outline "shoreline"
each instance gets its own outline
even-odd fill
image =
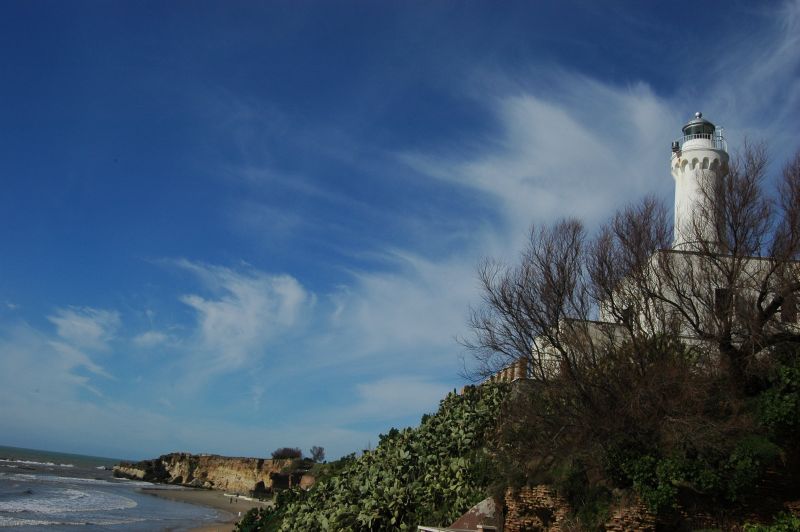
[[[142,493],[157,497],[211,508],[220,512],[221,517],[218,521],[189,528],[189,532],[232,532],[240,517],[253,507],[263,507],[271,505],[272,503],[241,497],[226,495],[223,491],[203,489],[186,488],[182,489],[151,487],[138,489]]]

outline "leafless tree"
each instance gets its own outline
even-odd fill
[[[325,451],[323,447],[319,446],[312,446],[310,450],[310,458],[315,462],[320,463],[325,460]]]

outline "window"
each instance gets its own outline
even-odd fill
[[[626,325],[631,326],[633,322],[634,314],[634,309],[629,306],[622,309],[621,316],[622,323]]]
[[[719,319],[723,319],[727,318],[730,312],[732,299],[731,290],[727,288],[716,288],[714,294],[714,308],[715,316]]]
[[[789,322],[793,323],[797,321],[797,295],[793,292],[789,292],[784,298],[784,300],[781,306],[781,318],[783,322]]]

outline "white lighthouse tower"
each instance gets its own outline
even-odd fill
[[[701,242],[712,245],[718,241],[717,232],[717,221],[713,215],[714,205],[708,204],[718,187],[719,181],[728,171],[728,160],[727,145],[721,129],[702,117],[702,113],[698,112],[682,129],[683,136],[672,143],[671,171],[675,181],[674,232],[673,250],[695,250]]]

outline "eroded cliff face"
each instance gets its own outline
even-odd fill
[[[214,455],[194,455],[187,453],[170,453],[155,459],[131,463],[124,462],[114,467],[114,475],[118,477],[161,483],[167,483],[221,490],[243,494],[252,492],[265,493],[273,490],[300,484],[306,487],[313,483],[313,478],[301,471],[284,472],[290,464],[288,460],[279,460],[252,458],[237,458]]]

